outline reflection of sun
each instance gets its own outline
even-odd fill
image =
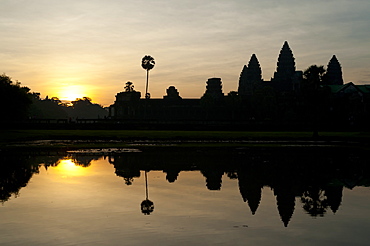
[[[65,160],[61,160],[55,168],[55,170],[65,177],[70,176],[81,176],[85,174],[86,172],[86,168],[77,165],[70,159],[63,159]]]

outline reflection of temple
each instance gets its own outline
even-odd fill
[[[277,149],[263,149],[255,148],[252,152],[248,151],[244,154],[235,155],[232,151],[220,152],[216,150],[212,152],[203,151],[185,151],[181,152],[169,151],[162,155],[160,151],[136,153],[128,153],[112,157],[111,163],[115,166],[118,177],[123,173],[131,181],[140,176],[140,170],[164,171],[166,178],[171,184],[176,181],[181,171],[198,171],[202,173],[205,179],[205,186],[210,190],[222,190],[222,179],[226,177],[233,179],[237,178],[240,192],[243,201],[247,203],[252,214],[256,214],[261,201],[263,187],[270,187],[273,191],[276,198],[277,210],[285,227],[289,225],[299,200],[301,203],[301,207],[312,217],[323,217],[329,208],[335,214],[341,205],[343,187],[355,180],[357,184],[365,184],[369,178],[364,176],[359,181],[357,173],[368,173],[368,161],[362,162],[361,167],[358,167],[358,161],[348,156],[348,151],[338,154],[337,150],[324,153],[318,151],[300,152],[296,149],[289,155],[282,153]],[[356,154],[360,159],[365,160],[363,156]],[[350,165],[352,171],[347,170]],[[346,165],[342,165],[345,161]]]
[[[277,209],[284,226],[288,226],[298,205],[309,215],[315,217],[322,217],[329,211],[336,213],[342,204],[343,187],[351,189],[356,186],[370,186],[370,167],[367,153],[360,150],[351,149],[329,148],[324,150],[312,148],[294,148],[282,151],[281,148],[240,148],[236,152],[231,148],[225,150],[204,148],[204,149],[170,149],[166,147],[164,152],[161,148],[148,149],[140,153],[130,153],[112,154],[108,156],[110,163],[114,166],[116,175],[124,178],[126,185],[132,184],[135,178],[139,178],[141,171],[145,171],[146,191],[146,198],[141,205],[142,211],[149,215],[154,209],[154,203],[149,200],[146,173],[150,171],[161,171],[166,173],[166,179],[171,183],[176,182],[181,171],[197,171],[204,175],[205,187],[210,190],[221,190],[223,178],[237,179],[239,189],[242,200],[246,203],[253,215],[258,214],[258,208],[262,201],[262,189],[271,188],[275,196]],[[13,195],[17,195],[20,189],[26,186],[33,174],[38,172],[41,162],[46,166],[55,166],[66,157],[53,158],[49,156],[34,158],[27,156],[15,155],[7,156],[0,156],[0,201],[5,202]],[[99,158],[99,156],[77,156],[73,157],[88,166],[90,160]]]
[[[225,172],[221,169],[215,168],[206,168],[208,169],[201,170],[201,172],[204,176],[206,179],[206,187],[210,190],[219,190],[221,189],[222,181],[222,177],[224,173]]]

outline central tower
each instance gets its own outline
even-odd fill
[[[276,73],[275,71],[274,76],[271,80],[275,88],[279,91],[293,91],[298,89],[299,78],[301,73],[299,74],[297,73],[295,65],[295,59],[292,51],[289,46],[287,41],[285,41],[278,57]]]

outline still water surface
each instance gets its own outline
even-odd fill
[[[0,184],[2,205],[0,209],[0,245],[369,245],[370,214],[369,161],[361,154],[336,149],[327,151],[308,149],[298,151],[291,148],[277,151],[248,149],[186,150],[163,149],[138,152],[101,155],[91,155],[71,153],[20,153],[3,156],[1,160]],[[153,207],[142,210],[141,203],[146,200],[153,202]]]

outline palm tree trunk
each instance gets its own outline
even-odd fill
[[[148,200],[148,188],[147,175],[147,171],[145,171],[145,179],[146,193],[146,200]]]
[[[148,82],[149,74],[149,70],[147,70],[146,86],[145,97],[145,99],[147,99],[148,87]]]

